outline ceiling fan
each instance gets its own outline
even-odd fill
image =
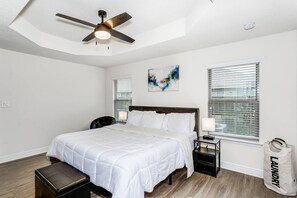
[[[112,36],[132,44],[135,40],[132,38],[124,34],[113,29],[114,28],[124,23],[130,19],[132,18],[129,14],[125,12],[114,17],[104,22],[104,18],[105,18],[107,14],[105,10],[100,10],[99,9],[98,14],[101,19],[101,23],[95,24],[84,21],[73,17],[58,13],[57,12],[56,16],[72,21],[89,26],[95,28],[93,32],[84,38],[82,41],[87,42],[95,38],[106,40],[110,38]]]

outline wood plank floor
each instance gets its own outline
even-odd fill
[[[157,185],[152,193],[146,193],[144,197],[149,198],[155,197],[162,198],[238,198],[286,198],[282,196],[266,188],[263,183],[263,180],[258,178],[222,169],[219,173],[217,178],[198,173],[195,172],[189,179],[186,179],[186,169],[182,169],[173,173],[173,184],[170,186],[167,181],[162,182],[158,185]],[[44,154],[0,165],[0,198],[27,198],[34,197],[34,170],[46,166],[50,164]],[[92,194],[92,198],[99,198],[99,196]]]

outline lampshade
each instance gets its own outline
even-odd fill
[[[111,36],[109,29],[103,25],[101,25],[97,27],[95,33],[95,37],[99,39],[106,40],[110,38]]]
[[[119,120],[126,120],[127,118],[127,112],[123,111],[120,111],[119,114]]]
[[[203,131],[207,131],[214,132],[215,130],[215,118],[203,118],[202,121],[202,129]]]

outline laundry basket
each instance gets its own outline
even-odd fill
[[[293,148],[291,145],[287,145],[285,141],[279,138],[276,138],[271,141],[264,143],[264,183],[266,187],[274,191],[283,195],[290,196],[295,196],[297,190],[296,177],[294,168],[293,153]]]

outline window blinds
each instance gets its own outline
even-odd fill
[[[208,109],[209,117],[212,117],[216,119],[216,132],[222,134],[245,138],[258,139],[259,135],[259,63],[252,64],[249,64],[208,69],[209,97]]]

